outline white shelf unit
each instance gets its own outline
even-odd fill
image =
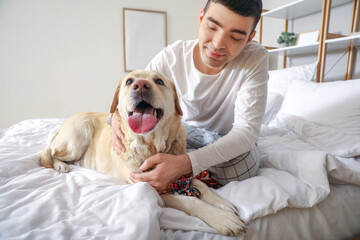
[[[319,43],[315,43],[313,44],[306,45],[300,46],[292,46],[280,48],[270,49],[267,51],[270,53],[282,53],[289,56],[303,54],[313,53],[317,52],[319,47]],[[325,41],[328,50],[335,50],[347,48],[349,46],[359,46],[360,44],[360,34],[357,35],[344,37],[333,39],[329,39]]]
[[[262,16],[264,16],[281,19],[286,20],[292,20],[322,11],[323,2],[320,0],[299,0],[283,6],[263,13]],[[352,2],[352,0],[334,0],[332,4],[332,7],[336,7],[344,4]]]
[[[279,48],[269,49],[268,52],[271,53],[282,53],[289,56],[293,55],[304,54],[313,53],[317,51],[319,47],[319,43],[316,43],[307,45],[299,46],[292,46]]]
[[[275,9],[262,13],[262,22],[264,17],[269,17],[285,20],[285,31],[287,31],[288,20],[289,21],[315,13],[322,12],[322,18],[320,34],[321,36],[319,42],[313,44],[302,46],[294,46],[278,48],[270,48],[268,53],[275,54],[283,54],[283,65],[285,68],[286,62],[286,56],[313,53],[318,53],[318,61],[319,63],[317,77],[317,82],[324,82],[324,77],[325,59],[327,50],[331,50],[348,48],[348,56],[346,70],[345,79],[351,78],[351,73],[353,68],[354,54],[356,48],[351,46],[356,46],[360,45],[360,34],[326,40],[323,36],[327,36],[331,8],[333,8],[344,4],[353,3],[353,7],[351,28],[351,32],[358,32],[360,0],[301,0],[296,1]],[[259,34],[262,35],[262,27]],[[260,35],[260,42],[262,38]]]
[[[339,48],[343,47],[344,46],[356,46],[360,45],[360,34],[357,34],[355,35],[344,37],[333,39],[329,39],[324,42],[328,44],[328,46],[332,45],[333,46],[339,46]]]

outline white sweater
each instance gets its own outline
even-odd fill
[[[166,47],[152,59],[147,68],[158,71],[173,80],[175,84],[183,113],[183,120],[194,127],[203,128],[210,131],[215,131],[224,136],[212,144],[187,154],[190,158],[194,176],[214,165],[228,161],[252,149],[258,138],[266,103],[268,72],[268,52],[261,45],[253,41],[247,44],[241,53],[220,72],[215,75],[207,75],[200,72],[195,68],[193,60],[193,50],[198,42],[196,39],[189,41],[178,41]]]

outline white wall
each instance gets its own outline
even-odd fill
[[[117,82],[125,75],[124,69],[123,48],[122,11],[123,7],[163,11],[167,11],[168,27],[168,44],[180,39],[193,39],[197,37],[200,10],[205,5],[206,0],[93,0],[0,0],[0,130],[24,119],[37,118],[65,118],[77,112],[86,111],[97,111],[108,112]]]

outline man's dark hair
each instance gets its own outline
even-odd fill
[[[208,0],[204,8],[204,14],[205,14],[211,2],[216,3],[222,4],[230,10],[242,16],[249,17],[253,17],[255,19],[252,31],[254,31],[258,22],[260,19],[262,12],[262,0]]]

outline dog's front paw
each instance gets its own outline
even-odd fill
[[[70,170],[69,166],[65,163],[61,161],[54,159],[53,166],[53,168],[57,171],[61,173],[68,173]]]
[[[246,233],[247,229],[247,228],[245,224],[238,216],[231,212],[222,210],[223,209],[219,209],[219,212],[213,214],[213,218],[207,223],[214,228],[220,233],[224,235],[236,236],[241,232]]]
[[[214,202],[214,206],[218,207],[224,210],[235,214],[236,215],[238,215],[238,211],[236,207],[231,203],[223,199],[218,199],[218,201]]]
[[[192,182],[195,187],[201,191],[200,199],[214,206],[235,214],[236,216],[237,214],[238,216],[236,207],[233,204],[222,198],[218,195],[210,190],[204,183],[196,179],[193,179]]]

